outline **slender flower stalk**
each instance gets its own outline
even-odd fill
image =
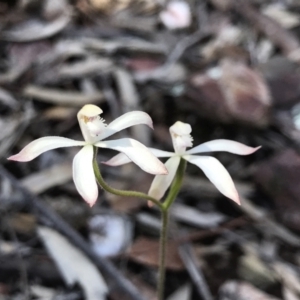
[[[90,104],[84,106],[77,114],[78,121],[85,141],[78,141],[62,137],[52,136],[40,138],[30,143],[17,154],[10,157],[7,159],[22,162],[30,161],[46,151],[63,147],[80,146],[84,146],[74,158],[73,163],[73,179],[76,187],[79,193],[90,206],[94,205],[98,197],[98,189],[93,167],[94,147],[112,149],[123,153],[128,157],[142,169],[151,174],[167,174],[166,168],[151,152],[148,148],[139,142],[130,138],[126,138],[115,140],[104,141],[102,140],[128,127],[139,124],[144,124],[153,129],[152,121],[149,115],[140,111],[135,111],[127,113],[121,116],[108,125],[105,124],[105,120],[100,117],[102,111],[99,107]]]
[[[147,200],[156,205],[161,209],[163,208],[163,204],[156,199],[144,193],[136,191],[126,190],[120,190],[112,187],[107,184],[104,180],[100,171],[100,169],[97,162],[96,156],[97,152],[97,148],[95,148],[93,163],[93,166],[96,179],[99,185],[106,191],[112,194],[125,197],[134,197],[141,198]]]
[[[169,191],[167,196],[161,208],[161,219],[162,223],[160,235],[159,263],[159,277],[157,294],[159,300],[163,300],[164,296],[165,274],[166,270],[165,265],[166,249],[168,233],[169,214],[169,210],[172,204],[175,200],[181,188],[182,183],[185,172],[186,166],[186,161],[181,158],[176,174]]]

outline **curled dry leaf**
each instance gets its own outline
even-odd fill
[[[195,75],[191,78],[189,94],[190,98],[197,104],[197,112],[205,117],[227,123],[237,122],[247,124],[253,126],[265,127],[269,122],[269,118],[271,103],[271,99],[268,87],[260,73],[252,69],[240,62],[234,62],[230,60],[224,60],[220,67],[213,68],[204,74]]]
[[[269,90],[264,80],[260,74],[254,70],[241,63],[235,62],[228,60],[223,60],[222,67],[221,88],[225,97],[226,103],[233,117],[239,116],[243,120],[247,121],[249,114],[251,123],[253,117],[259,123],[263,124],[267,122],[266,118],[267,110],[270,107],[271,101]]]

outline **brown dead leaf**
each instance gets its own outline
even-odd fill
[[[149,266],[158,268],[159,264],[159,241],[157,240],[142,237],[137,239],[130,249],[128,254],[127,254],[130,259],[139,263]],[[177,249],[177,244],[173,241],[168,240],[167,244],[166,259],[166,268],[175,271],[181,271],[185,268],[179,256]]]
[[[269,122],[269,116],[271,103],[271,99],[268,87],[260,73],[252,69],[242,62],[235,62],[231,60],[224,60],[219,67],[208,70],[205,74],[200,74],[196,75],[191,78],[191,88],[189,95],[196,105],[195,111],[205,117],[227,123],[238,122],[254,126],[265,127]]]
[[[232,116],[243,120],[253,122],[264,124],[267,123],[267,111],[271,103],[270,94],[267,86],[264,80],[260,74],[254,70],[241,63],[228,60],[223,60],[221,67],[223,72],[220,83],[221,84],[221,88],[225,97],[227,107],[228,107]]]

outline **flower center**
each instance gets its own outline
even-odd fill
[[[102,137],[97,137],[105,131],[107,125],[105,124],[105,120],[100,117],[100,114],[102,114],[102,110],[98,107],[92,104],[87,104],[89,105],[85,105],[78,113],[77,116],[82,133],[84,138],[87,143],[92,143],[98,142],[101,138]]]
[[[193,145],[193,139],[191,135],[190,134],[192,130],[191,131],[191,127],[189,124],[178,121],[174,125],[170,127],[170,131],[173,143],[174,149],[177,154],[184,154],[184,151],[185,153],[187,147],[192,147]]]
[[[92,117],[82,116],[82,118],[91,136],[94,137],[98,136],[99,134],[103,132],[103,131],[107,125],[106,123],[105,125],[105,120],[98,115]]]

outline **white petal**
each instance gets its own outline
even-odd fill
[[[223,139],[218,139],[201,144],[187,151],[186,150],[186,154],[191,154],[207,152],[222,151],[224,151],[240,155],[248,155],[253,153],[258,150],[260,146],[255,148],[247,146],[241,143],[235,141]]]
[[[78,154],[74,157],[73,164],[73,179],[76,187],[79,193],[87,203],[92,207],[96,201],[98,197],[98,189],[94,173],[93,166],[93,145],[87,145],[81,149]]]
[[[70,139],[62,137],[54,136],[48,136],[50,137],[45,137],[35,140],[30,143],[19,152],[19,153],[8,158],[8,160],[12,160],[22,162],[30,161],[32,160],[41,154],[47,151],[58,148],[65,147],[78,146],[82,146],[86,144],[85,142],[81,141],[77,141]]]
[[[109,160],[105,162],[101,162],[103,163],[110,166],[118,166],[126,164],[131,162],[131,160],[128,156],[123,153],[120,153],[116,155]],[[170,157],[174,155],[174,153],[170,152],[163,151],[158,149],[150,148],[147,149],[151,151],[152,155],[153,154],[157,157]]]
[[[137,164],[140,168],[147,172],[151,174],[167,174],[167,171],[163,163],[159,160],[152,154],[148,148],[139,142],[133,139],[127,138],[122,139],[108,141],[104,141],[96,143],[95,146],[104,148],[108,148],[116,150],[122,152],[128,156],[130,160]]]
[[[153,154],[157,157],[170,157],[175,155],[175,153],[171,152],[169,152],[153,148],[148,148],[151,152]]]
[[[118,166],[126,164],[132,162],[130,158],[126,155],[124,153],[120,153],[116,155],[109,160],[104,162],[102,161],[101,163],[111,166]]]
[[[174,178],[181,158],[178,156],[172,156],[165,164],[165,165],[168,171],[168,175],[156,175],[154,179],[149,190],[148,194],[158,200],[160,200],[163,196],[171,184]]]
[[[153,123],[151,118],[147,113],[140,111],[133,111],[124,114],[116,119],[112,122],[105,128],[104,132],[99,135],[98,136],[99,140],[101,140],[114,134],[122,130],[135,125],[142,124],[148,125],[149,127],[153,129]]]
[[[236,202],[238,204],[240,204],[239,196],[231,177],[227,170],[225,168],[216,158],[208,156],[202,156],[184,155],[183,158],[202,169],[204,173],[208,178],[222,194]]]

